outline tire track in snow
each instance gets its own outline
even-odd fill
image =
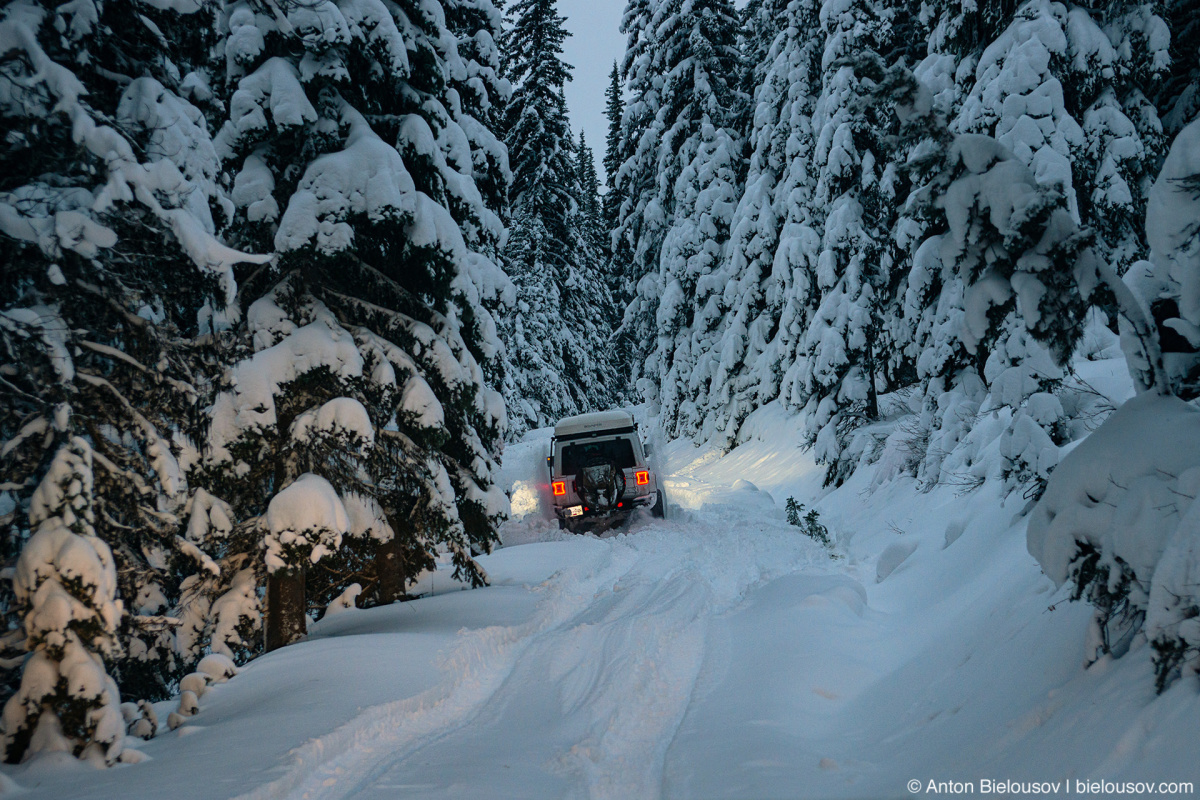
[[[539,638],[569,622],[593,603],[594,595],[604,587],[610,587],[630,569],[637,556],[627,548],[611,548],[594,568],[572,567],[555,574],[538,588],[546,594],[531,621],[512,627],[495,626],[466,633],[447,657],[442,669],[450,674],[447,680],[417,696],[369,708],[344,725],[293,750],[292,761],[281,777],[234,800],[275,800],[279,798],[303,798],[307,800],[332,800],[351,796],[380,771],[428,743],[470,722],[503,684],[526,649]]]
[[[611,540],[599,563],[561,570],[538,588],[545,594],[530,622],[519,626],[490,628],[466,633],[446,659],[447,680],[419,696],[368,709],[347,724],[296,749],[284,775],[238,800],[273,800],[284,797],[311,800],[338,800],[366,792],[388,772],[405,770],[411,756],[479,720],[487,727],[487,709],[502,708],[519,688],[508,680],[520,668],[522,676],[541,675],[534,688],[555,698],[567,728],[586,732],[560,750],[542,767],[569,780],[568,798],[657,798],[662,792],[665,756],[685,716],[705,662],[711,617],[735,606],[752,586],[825,560],[824,551],[769,515],[746,515],[747,508],[710,508],[686,521],[655,521]]]
[[[712,594],[710,586],[684,571],[663,580],[648,575],[626,576],[619,591],[627,596],[597,621],[588,621],[556,634],[548,677],[557,685],[564,716],[582,716],[588,720],[587,733],[550,767],[572,779],[571,798],[617,799],[657,797],[661,792],[666,752],[684,717],[705,659]]]
[[[554,644],[549,673],[557,685],[565,717],[580,713],[590,718],[589,733],[552,764],[575,781],[567,797],[592,800],[622,800],[660,797],[663,789],[666,756],[691,703],[705,665],[711,619],[737,605],[753,586],[825,560],[825,553],[769,514],[747,514],[746,507],[711,507],[688,521],[657,523],[627,539],[639,554],[638,562],[615,588],[612,602],[601,604],[574,620],[572,630],[555,632],[553,640],[539,643],[539,648]]]

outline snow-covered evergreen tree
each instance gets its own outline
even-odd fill
[[[925,461],[919,474],[930,483],[945,479],[972,482],[998,477],[1044,486],[1067,428],[1064,408],[1056,394],[1062,372],[1082,331],[1085,306],[1108,296],[1137,336],[1131,368],[1141,387],[1164,385],[1157,341],[1145,313],[1089,230],[1079,226],[1077,212],[1062,181],[1043,182],[1020,155],[991,137],[974,134],[953,135],[940,120],[942,111],[927,87],[914,84],[898,93],[905,99],[900,108],[908,129],[924,135],[909,164],[917,185],[904,214],[924,227],[922,235],[912,240],[914,249],[904,311],[923,320],[915,329],[926,341],[917,366],[926,387],[922,423],[928,435]],[[990,423],[974,425],[975,418],[985,413]],[[999,458],[984,457],[987,450],[995,450]]]
[[[1174,394],[1188,400],[1200,395],[1200,225],[1197,221],[1200,210],[1200,121],[1193,121],[1175,138],[1161,171],[1150,193],[1145,224],[1150,246],[1149,260],[1135,264],[1127,278],[1156,323],[1167,379]],[[1132,332],[1128,328],[1122,332],[1128,338]]]
[[[644,307],[655,306],[654,348],[647,357],[644,375],[639,386],[643,397],[659,412],[664,430],[674,436],[693,435],[699,431],[709,394],[721,388],[712,384],[715,369],[714,350],[725,313],[723,276],[719,271],[725,257],[730,222],[737,198],[737,155],[741,144],[724,128],[705,123],[698,132],[694,158],[677,179],[673,206],[677,215],[662,245],[659,273],[645,276],[639,284],[639,299]]]
[[[774,62],[771,52],[779,35],[786,30],[788,19],[788,0],[750,0],[739,9],[740,24],[738,34],[738,44],[741,66],[739,81],[740,92],[747,98],[753,98]],[[743,116],[736,126],[748,145],[748,137],[754,125],[755,104],[751,102],[742,106]]]
[[[667,221],[659,196],[658,154],[662,144],[663,126],[658,116],[663,96],[662,71],[657,59],[657,22],[660,0],[629,0],[622,17],[621,30],[626,36],[626,49],[620,66],[627,99],[622,118],[617,171],[610,178],[612,191],[617,192],[620,202],[612,235],[613,274],[620,276],[619,296],[626,302],[623,322],[618,334],[623,361],[621,373],[629,376],[630,385],[635,385],[641,375],[651,333],[650,319],[644,314],[630,315],[642,277],[657,269],[659,252]]]
[[[117,628],[124,611],[117,597],[117,572],[109,547],[95,535],[96,510],[93,489],[93,450],[86,440],[76,436],[58,451],[30,502],[29,521],[37,529],[23,549],[16,568],[14,592],[21,613],[30,656],[24,666],[20,690],[6,702],[0,724],[6,761],[14,762],[31,753],[63,751],[100,764],[113,764],[123,753],[125,730],[118,687],[105,670],[105,660],[118,652]]]
[[[265,260],[231,250],[216,239],[232,207],[216,181],[219,167],[205,115],[216,109],[207,66],[218,9],[214,3],[174,5],[106,2],[65,4],[18,2],[5,7],[0,25],[6,57],[0,80],[0,109],[7,133],[0,195],[0,257],[5,265],[0,320],[3,468],[9,488],[5,495],[6,557],[11,558],[34,530],[32,496],[56,458],[78,440],[89,447],[91,532],[106,545],[116,567],[118,595],[129,613],[120,618],[107,663],[127,697],[161,699],[196,656],[182,645],[176,621],[185,603],[183,584],[212,567],[208,540],[189,540],[186,533],[192,494],[188,476],[202,428],[201,410],[212,394],[225,329],[236,316],[234,268]]]
[[[652,128],[648,129],[633,160],[647,164],[653,156],[654,190],[641,193],[642,224],[634,248],[634,271],[638,275],[637,292],[625,313],[624,334],[647,354],[637,385],[644,398],[660,409],[666,429],[693,434],[699,427],[698,397],[709,392],[712,369],[707,365],[721,312],[714,274],[722,259],[737,194],[737,162],[742,149],[736,126],[745,100],[739,90],[741,63],[737,45],[739,22],[731,3],[714,0],[693,3],[668,0],[655,7],[649,23],[655,34],[647,50],[648,66],[661,84],[661,99]],[[622,211],[629,209],[632,192]],[[618,236],[634,232],[630,227]]]
[[[812,111],[820,86],[823,37],[819,22],[820,3],[815,0],[791,0],[764,63],[753,70],[763,75],[754,91],[752,124],[749,134],[750,168],[732,223],[725,274],[725,302],[729,309],[723,320],[703,437],[717,436],[728,445],[749,412],[778,397],[783,373],[793,360],[817,299],[814,277],[820,237],[814,227],[812,193],[814,189]],[[764,14],[772,4],[763,4]]]
[[[513,27],[507,34],[505,75],[514,85],[513,97],[507,109],[506,138],[514,177],[510,193],[511,231],[504,258],[516,285],[517,307],[503,328],[511,369],[504,387],[514,435],[556,422],[560,417],[608,406],[612,397],[611,303],[598,236],[599,212],[596,199],[594,162],[588,150],[585,159],[577,155],[563,97],[563,87],[570,78],[570,67],[561,60],[562,43],[568,34],[552,0],[522,0],[512,6]],[[581,185],[581,167],[590,162],[591,188]]]
[[[467,106],[447,78],[481,89],[487,82],[473,83],[439,4],[323,0],[277,8],[250,2],[229,2],[222,32],[229,114],[215,142],[232,181],[238,239],[277,253],[276,268],[248,279],[242,295],[249,301],[241,351],[212,410],[206,479],[248,525],[249,549],[266,555],[268,648],[290,643],[301,630],[309,605],[319,611],[353,581],[369,587],[365,602],[391,602],[441,550],[451,554],[458,570],[475,584],[485,579],[470,554],[490,547],[506,503],[492,479],[505,417],[501,397],[486,385],[483,366],[501,357],[485,302],[512,290],[485,251],[500,236],[499,222],[475,183],[475,173],[502,175],[502,159],[470,111],[484,107],[481,93]],[[312,522],[319,536],[306,551],[304,519],[276,526],[271,505],[310,473],[312,508],[324,507],[324,480],[348,514],[345,530]]]
[[[603,161],[605,172],[607,190],[603,198],[603,219],[606,231],[611,231],[616,228],[623,197],[621,192],[617,187],[616,179],[622,162],[621,137],[622,119],[624,115],[624,89],[618,64],[614,61],[606,94],[605,114],[608,124]],[[611,242],[605,242],[605,249],[611,249]],[[629,298],[621,298],[626,303]]]
[[[1197,396],[1200,373],[1200,330],[1197,298],[1200,275],[1200,121],[1193,121],[1179,134],[1150,193],[1146,229],[1151,248],[1150,261],[1136,262],[1119,285],[1133,287],[1122,323],[1123,343],[1141,394],[1125,403],[1059,465],[1029,523],[1028,550],[1056,584],[1072,583],[1072,599],[1087,599],[1094,607],[1085,656],[1089,664],[1103,656],[1121,657],[1135,636],[1141,633],[1153,648],[1157,690],[1161,691],[1179,678],[1200,675],[1200,629],[1196,625],[1200,593],[1200,510],[1194,489],[1200,428],[1195,406],[1180,400]],[[1129,310],[1142,310],[1148,330],[1138,330],[1139,317]],[[1162,346],[1160,363],[1154,364],[1155,340]],[[1159,373],[1153,386],[1144,378],[1147,372]]]
[[[815,187],[811,202],[823,225],[815,279],[822,297],[806,331],[797,362],[786,378],[792,401],[806,403],[808,431],[819,463],[837,464],[846,430],[858,420],[878,417],[877,384],[886,355],[880,348],[879,333],[884,310],[890,300],[890,256],[883,245],[892,226],[897,175],[886,143],[891,113],[885,103],[859,108],[856,98],[872,92],[871,83],[848,58],[866,59],[890,48],[892,13],[879,3],[849,2],[822,8],[821,22],[825,32],[822,87],[813,111]],[[843,476],[839,469],[831,469],[828,479],[840,481]]]
[[[442,0],[448,29],[455,36],[461,69],[456,61],[448,64],[450,86],[457,95],[457,103],[450,103],[450,110],[466,135],[472,149],[475,182],[488,209],[499,214],[503,208],[511,175],[508,166],[508,154],[498,134],[502,126],[504,107],[511,95],[511,86],[501,75],[500,45],[503,26],[502,4],[487,0]],[[496,229],[494,221],[490,221],[486,232],[495,235]]]
[[[1089,226],[1095,239],[1090,252],[1118,273],[1146,251],[1141,228],[1149,173],[1162,145],[1157,115],[1141,90],[1154,85],[1164,66],[1165,29],[1150,5],[1112,3],[1101,13],[1045,2],[972,5],[927,2],[929,56],[914,70],[933,109],[950,120],[952,131],[993,135],[1033,172],[1039,184],[1064,196],[1073,224]],[[976,481],[983,449],[999,446],[1011,476],[1044,483],[1047,464],[1021,456],[1015,443],[1033,437],[1047,453],[1066,431],[1058,402],[1040,396],[1057,392],[1063,378],[1062,355],[1046,352],[1013,308],[1009,319],[994,330],[996,340],[969,354],[961,331],[968,316],[969,288],[941,260],[944,229],[940,210],[930,216],[926,190],[903,210],[893,232],[897,309],[884,320],[885,346],[893,347],[892,363],[902,376],[914,369],[926,395],[922,419],[928,454],[920,474],[924,480]],[[903,142],[909,171],[924,183],[932,142],[946,135],[933,130],[946,123],[926,118],[924,143]],[[1007,426],[992,426],[966,441],[982,409],[1014,414]],[[1104,289],[1091,301],[1104,303],[1114,317],[1130,304]],[[1028,428],[1029,419],[1037,419],[1038,433]]]
[[[602,201],[598,173],[593,152],[586,142],[586,135],[581,131],[575,154],[576,178],[580,193],[577,201],[579,209],[581,234],[598,253],[603,261],[607,249],[606,234],[604,227]]]

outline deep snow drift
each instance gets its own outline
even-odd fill
[[[504,527],[504,548],[482,559],[493,585],[459,592],[446,573],[425,580],[433,595],[387,608],[341,611],[313,626],[309,640],[255,660],[230,682],[208,689],[194,718],[140,746],[149,761],[98,771],[62,755],[4,769],[5,782],[45,798],[388,798],[905,797],[909,781],[1010,780],[1190,781],[1200,786],[1195,747],[1200,708],[1195,682],[1185,679],[1157,698],[1147,644],[1138,642],[1126,657],[1083,668],[1090,607],[1067,602],[1026,551],[1024,501],[1018,494],[1003,502],[991,486],[963,496],[948,488],[920,494],[906,477],[870,491],[870,467],[836,492],[821,496],[821,471],[798,446],[799,423],[770,405],[748,420],[754,439],[725,456],[678,441],[658,449],[670,501],[667,520],[635,519],[627,529],[605,538],[566,535],[542,515],[546,430],[507,450],[504,467],[518,518]],[[785,522],[786,497],[816,506],[835,543],[825,548]]]

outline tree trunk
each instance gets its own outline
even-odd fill
[[[869,420],[874,421],[879,418],[878,393],[875,383],[875,362],[873,349],[869,340],[866,347],[866,355],[864,367],[868,393],[866,413]]]
[[[375,559],[378,581],[377,587],[378,603],[389,604],[397,601],[405,595],[406,585],[405,561],[398,533],[389,542],[376,544]]]
[[[265,637],[265,649],[269,652],[290,644],[302,638],[306,633],[305,571],[302,566],[288,571],[280,570],[267,576],[267,613]]]

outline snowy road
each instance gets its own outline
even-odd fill
[[[385,608],[345,612],[318,622],[307,641],[258,659],[239,676],[202,697],[200,713],[183,727],[144,744],[148,763],[98,772],[59,758],[5,770],[5,779],[46,798],[307,798],[691,798],[906,797],[908,780],[1182,779],[1200,782],[1192,752],[1200,701],[1185,681],[1157,700],[1146,654],[1080,669],[1088,608],[1064,602],[1025,551],[1022,518],[994,494],[918,493],[902,481],[869,494],[854,484],[824,498],[818,506],[836,541],[825,549],[786,523],[782,501],[791,493],[804,502],[819,496],[819,472],[781,429],[765,425],[764,435],[724,457],[677,443],[664,450],[673,510],[668,520],[636,519],[628,529],[607,538],[565,535],[540,516],[536,467],[544,462],[541,443],[512,447],[506,460],[521,521],[504,529],[505,547],[483,559],[493,584],[479,591],[453,591],[442,575],[436,596]]]
[[[747,517],[746,506],[734,506],[679,521],[640,521],[627,535],[605,539],[582,537],[560,543],[532,544],[498,554],[488,563],[491,572],[505,574],[506,559],[519,557],[525,568],[541,560],[553,574],[529,589],[536,601],[525,618],[508,625],[491,626],[465,634],[445,657],[446,680],[418,698],[368,710],[344,726],[305,745],[283,777],[245,797],[367,798],[376,797],[463,797],[504,796],[621,798],[652,797],[661,794],[667,751],[703,679],[714,621],[741,601],[749,589],[784,573],[828,571],[829,554],[776,519]],[[554,569],[554,562],[565,555],[572,563]]]

